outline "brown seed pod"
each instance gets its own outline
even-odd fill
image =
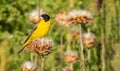
[[[68,13],[64,12],[61,12],[57,14],[55,18],[55,20],[60,26],[65,27],[69,27],[71,23],[72,22],[68,20]]]
[[[28,61],[26,62],[24,62],[22,66],[22,71],[37,71],[37,65],[35,63]]]
[[[29,17],[29,21],[35,24],[36,24],[40,21],[40,17],[39,16],[43,14],[44,14],[44,13],[43,9],[39,9],[41,10],[34,10],[30,13]]]
[[[74,11],[69,12],[68,17],[69,15],[69,20],[75,23],[82,24],[86,24],[84,23],[90,22],[88,21],[92,19],[92,16],[90,12],[85,10],[72,10]]]
[[[48,54],[52,52],[52,49],[51,48],[53,47],[53,43],[52,40],[44,39],[46,38],[43,38],[39,39],[35,40],[37,41],[32,41],[27,47],[29,51],[36,52],[38,54],[43,56]]]
[[[64,57],[63,57],[66,62],[71,63],[73,64],[77,62],[78,58],[78,57],[77,53],[72,51],[73,50],[67,50],[64,55]]]
[[[96,38],[94,34],[92,33],[84,33],[83,36],[83,42],[88,48],[89,49],[92,47],[94,47],[96,43]]]

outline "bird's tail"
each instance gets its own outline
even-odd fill
[[[21,54],[24,50],[26,47],[27,46],[22,47],[18,52],[18,54]]]

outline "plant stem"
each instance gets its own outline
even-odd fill
[[[60,55],[62,59],[62,54],[63,50],[62,52],[63,41],[63,37],[61,32],[60,37]]]
[[[81,24],[79,25],[80,31],[80,46],[81,50],[80,51],[81,57],[82,67],[82,71],[85,71],[85,65],[84,60],[85,62],[84,55],[84,51],[82,39],[82,25]]]
[[[88,32],[89,33],[90,33],[90,29],[89,26],[87,30]]]
[[[40,56],[40,71],[44,71],[44,57],[42,56]]]
[[[101,57],[102,67],[102,71],[105,71],[105,34],[106,22],[106,3],[107,2],[103,1],[103,12],[102,16],[103,14],[102,19],[102,25],[103,27],[101,29]]]
[[[104,40],[104,36],[102,32],[101,37],[101,42],[102,46],[100,47],[102,47],[101,51],[101,55],[102,67],[102,71],[105,71],[105,47]]]
[[[90,64],[91,60],[91,51],[92,50],[88,49],[88,61]]]
[[[73,8],[75,1],[76,0],[69,0],[69,7],[70,9]]]
[[[88,57],[88,63],[89,71],[91,71],[91,64],[90,66],[91,62],[91,51],[92,50],[88,49],[88,54],[87,59]]]
[[[74,71],[72,62],[70,65],[70,70],[73,71]]]
[[[91,51],[92,50],[88,49],[88,60],[89,64],[91,60]],[[87,30],[88,32],[90,35],[90,30],[89,26]]]
[[[63,45],[63,36],[62,31],[62,27],[60,27],[61,31],[60,36],[60,49],[59,47],[60,53],[60,69],[62,66],[62,61],[63,49],[62,51]]]
[[[38,2],[38,7],[37,5],[38,11],[38,16],[40,19],[40,0],[36,1]]]
[[[34,54],[32,53],[30,53],[30,58],[33,63]]]
[[[91,64],[90,66],[91,60],[91,49],[88,49],[87,57],[88,63],[88,70],[91,71]],[[90,29],[91,28],[87,27],[87,31],[90,35],[91,31],[90,33]]]

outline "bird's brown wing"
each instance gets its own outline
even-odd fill
[[[37,27],[37,25],[35,25],[33,29],[29,35],[28,36],[23,43],[24,44],[25,44],[32,34]],[[23,46],[22,49],[21,48],[18,52],[18,54],[22,53],[24,49],[25,49],[27,45],[25,46]]]
[[[36,29],[37,27],[37,25],[35,25],[31,32],[28,36],[23,43],[24,44],[25,44],[32,34]]]

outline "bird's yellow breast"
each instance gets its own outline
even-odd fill
[[[28,39],[24,44],[24,46],[25,46],[31,42],[31,41],[36,40],[39,38],[44,37],[48,32],[51,24],[51,20],[50,20],[46,22],[42,19],[38,24],[36,29],[33,31]]]
[[[33,38],[37,38],[36,37],[40,38],[44,36],[48,33],[50,26],[50,21],[46,22],[44,20],[40,20],[42,21],[38,24],[37,30],[36,28],[35,32],[33,32],[34,36],[33,34]]]

